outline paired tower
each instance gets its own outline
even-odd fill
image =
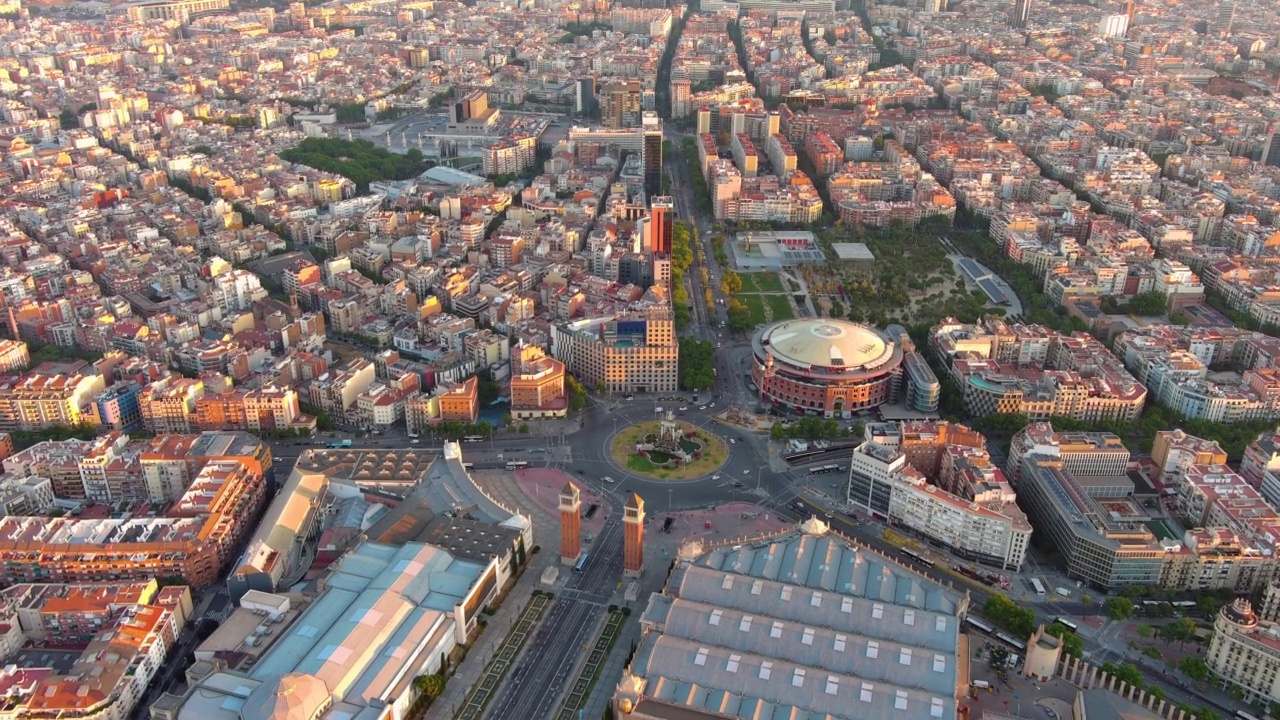
[[[644,502],[636,493],[632,492],[625,503],[623,520],[624,528],[624,575],[630,577],[636,577],[641,574],[643,567],[643,550]]]
[[[561,563],[567,565],[573,565],[577,563],[581,553],[580,511],[581,507],[580,491],[572,482],[568,482],[560,494],[559,499],[561,534]]]

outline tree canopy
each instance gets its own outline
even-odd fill
[[[710,341],[700,341],[695,338],[686,338],[679,341],[680,350],[679,377],[681,388],[685,390],[697,390],[713,388],[715,383],[713,349]]]
[[[412,178],[427,168],[420,153],[397,154],[376,146],[369,139],[347,140],[336,138],[306,138],[298,145],[279,153],[282,159],[324,171],[336,173],[355,182],[359,192],[366,193],[371,182],[387,180],[402,180]]]

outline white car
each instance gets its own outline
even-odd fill
[[[682,407],[678,408],[679,413],[680,412],[684,412],[688,410],[688,408],[686,407]]]
[[[712,480],[719,480],[721,477],[722,476],[718,474],[714,474],[712,478]]]
[[[729,440],[730,444],[736,444],[736,439],[734,438],[730,438]]]
[[[711,403],[709,403],[707,407],[709,408],[713,408],[717,405],[713,402]]]
[[[743,473],[745,475],[749,475],[750,471],[749,468],[748,470],[744,470]]]
[[[421,442],[420,439],[415,438],[410,440],[410,442],[413,444],[417,444]]]
[[[707,409],[707,405],[703,405],[699,407],[699,410],[705,410]]]
[[[603,476],[603,480],[608,483],[613,484],[615,481],[612,477],[608,476]]]

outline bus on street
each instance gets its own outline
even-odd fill
[[[1046,594],[1045,588],[1042,582],[1037,578],[1030,578],[1030,583],[1033,589],[1039,597],[1044,597]]]

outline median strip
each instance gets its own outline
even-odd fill
[[[584,706],[620,633],[627,614],[611,606],[608,619],[588,658],[586,663],[572,685],[569,693],[556,716],[557,720],[575,720],[579,712]]]
[[[487,704],[492,698],[522,647],[534,631],[539,621],[554,597],[550,594],[535,590],[528,604],[510,630],[456,716],[457,720],[480,720]]]

